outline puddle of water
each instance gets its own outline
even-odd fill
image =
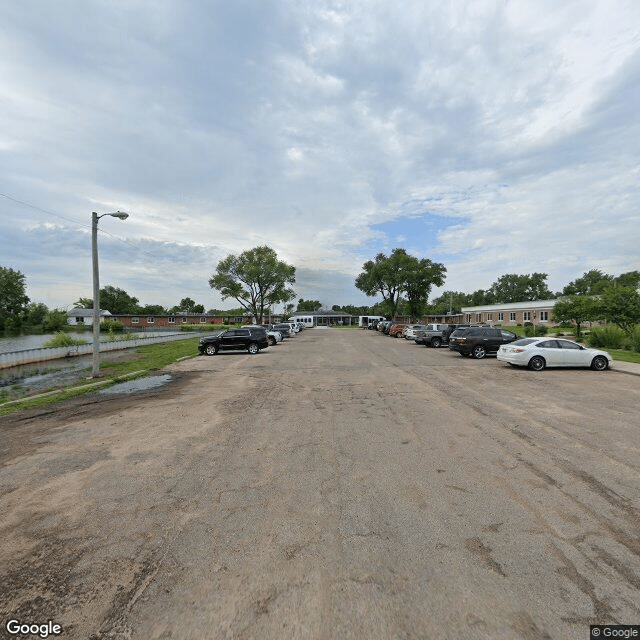
[[[134,393],[159,387],[168,383],[172,380],[172,376],[168,374],[157,376],[149,376],[114,385],[100,391],[99,393],[105,395],[113,395]]]

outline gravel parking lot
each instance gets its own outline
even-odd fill
[[[119,397],[85,396],[66,403],[0,418],[0,496],[2,546],[0,551],[2,638],[8,621],[60,624],[63,638],[100,639],[306,638],[565,639],[588,638],[590,623],[640,623],[640,385],[637,376],[585,370],[518,371],[489,358],[480,362],[368,331],[313,328],[259,354],[227,353],[183,361],[167,369],[174,381],[162,388]]]

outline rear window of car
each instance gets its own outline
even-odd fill
[[[525,346],[534,343],[538,339],[532,338],[523,338],[525,339],[520,339],[513,342],[512,345],[515,346]]]

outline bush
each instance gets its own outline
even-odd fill
[[[545,325],[539,325],[527,324],[524,328],[524,333],[526,337],[543,336],[548,333],[548,327]]]
[[[640,352],[640,324],[634,326],[634,328],[631,334],[631,348],[636,352]]]
[[[623,330],[614,325],[606,325],[601,327],[593,327],[590,332],[587,338],[587,341],[590,346],[594,348],[600,348],[621,349],[625,341],[625,334]]]
[[[100,322],[100,332],[116,333],[120,333],[124,332],[124,326],[120,321],[107,319]]]
[[[76,346],[86,344],[88,343],[84,340],[80,339],[75,339],[60,330],[56,335],[45,343],[44,347],[48,348],[63,347]]]

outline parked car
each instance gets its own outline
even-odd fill
[[[382,329],[382,333],[388,335],[391,328],[395,323],[392,321],[386,321],[383,325]]]
[[[292,336],[294,332],[291,326],[287,323],[278,323],[272,326],[275,330],[280,331],[285,338]]]
[[[199,353],[211,356],[216,354],[221,350],[245,350],[252,354],[257,354],[260,350],[269,346],[267,334],[265,329],[261,327],[254,327],[250,328],[231,329],[216,335],[204,337],[200,340],[198,347]]]
[[[496,353],[501,345],[512,342],[518,339],[517,334],[497,328],[477,326],[479,327],[470,327],[463,329],[458,329],[452,333],[449,339],[449,349],[459,352],[463,356],[467,357],[471,355],[477,359],[482,359],[488,354]]]
[[[500,346],[497,353],[497,359],[515,366],[525,366],[535,371],[540,371],[548,367],[588,367],[597,371],[603,371],[609,368],[612,360],[611,355],[605,351],[587,348],[573,341],[564,339],[549,339],[545,337],[532,337],[514,341],[507,345]]]
[[[430,325],[416,324],[412,324],[407,327],[404,333],[404,338],[408,340],[415,340],[417,335],[418,331],[422,330],[424,331]]]
[[[408,325],[403,323],[394,323],[390,328],[388,334],[391,337],[400,338],[404,336],[404,331]]]
[[[416,344],[423,344],[428,347],[430,346],[436,348],[448,344],[451,334],[458,329],[471,327],[469,324],[433,324],[428,326],[423,330],[418,331],[415,340]]]
[[[275,346],[278,342],[282,342],[283,338],[282,333],[278,331],[273,330],[264,325],[245,325],[240,328],[250,328],[261,327],[265,328],[270,346]]]

